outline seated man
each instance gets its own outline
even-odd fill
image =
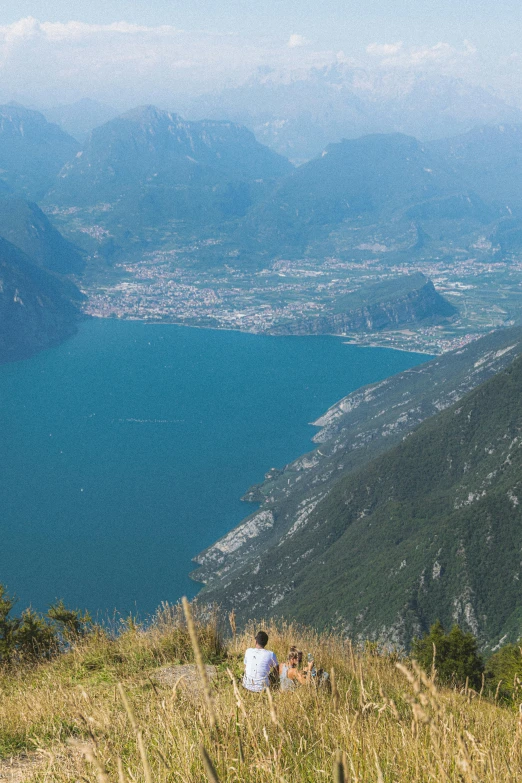
[[[243,687],[252,692],[260,692],[270,685],[269,677],[271,669],[278,670],[278,662],[275,654],[271,651],[265,649],[268,639],[268,635],[263,631],[259,631],[255,638],[255,648],[247,648],[244,659],[245,671],[243,679]]]

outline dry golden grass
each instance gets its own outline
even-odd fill
[[[206,780],[233,783],[347,781],[357,783],[452,781],[499,783],[522,780],[522,721],[516,711],[498,706],[475,693],[440,690],[409,661],[400,662],[395,655],[377,655],[372,648],[355,652],[349,642],[336,635],[317,636],[314,632],[282,625],[269,625],[270,647],[283,660],[291,643],[314,653],[317,663],[335,675],[333,693],[303,685],[298,691],[249,694],[238,685],[244,649],[252,644],[253,627],[221,646],[214,618],[201,619],[194,610],[195,635],[204,663],[216,663],[218,672],[209,689],[162,686],[153,676],[158,667],[195,660],[181,607],[164,607],[148,630],[128,624],[114,640],[99,632],[84,640],[73,650],[50,663],[35,668],[6,671],[0,676],[0,754],[5,757],[38,751],[38,763],[28,766],[26,780],[56,781],[120,781],[201,783]]]

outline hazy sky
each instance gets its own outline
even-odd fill
[[[457,76],[494,88],[519,105],[522,99],[522,5],[519,0],[459,0],[369,0],[365,3],[306,0],[198,0],[192,3],[169,0],[90,0],[73,8],[69,0],[3,0],[0,9],[0,100],[15,97],[45,104],[73,100],[86,94],[109,102],[127,104],[183,92],[199,92],[244,80],[255,68],[269,66],[289,70],[325,64],[338,58],[379,70],[429,70]]]
[[[92,24],[105,24],[120,21],[149,26],[167,25],[194,30],[202,28],[221,33],[232,32],[249,36],[264,33],[271,37],[284,39],[293,33],[309,36],[320,47],[341,46],[358,38],[365,44],[376,38],[383,42],[398,38],[412,45],[433,44],[440,40],[455,44],[465,39],[474,39],[475,44],[490,46],[506,47],[518,47],[520,38],[521,5],[518,0],[392,0],[368,0],[364,3],[323,0],[320,4],[315,0],[199,0],[193,2],[166,0],[135,1],[131,0],[92,0],[75,6],[72,17],[70,0],[3,0],[0,15],[3,23],[8,24],[26,16],[36,17],[42,21],[69,21],[73,19]]]

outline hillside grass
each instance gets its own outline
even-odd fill
[[[202,660],[217,667],[206,698],[204,687],[184,686],[184,680],[163,684],[155,677],[161,667],[194,661],[194,652],[181,608],[163,606],[147,629],[127,621],[114,636],[100,629],[51,662],[31,667],[5,668],[0,675],[0,759],[29,754],[30,763],[24,781],[119,781],[200,783],[207,780],[231,783],[346,781],[362,783],[450,781],[506,782],[522,779],[522,719],[517,708],[503,707],[475,691],[440,689],[408,660],[393,653],[380,655],[372,644],[357,650],[339,634],[321,634],[284,624],[268,624],[269,645],[283,661],[291,643],[314,654],[317,664],[334,674],[332,692],[305,686],[292,693],[250,694],[239,685],[244,649],[253,644],[253,626],[224,642],[218,633],[217,616],[203,618],[194,604],[196,634]]]

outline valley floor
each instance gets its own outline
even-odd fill
[[[458,316],[449,323],[437,326],[420,324],[396,330],[346,335],[360,345],[377,345],[401,350],[439,354],[459,347],[493,329],[512,324],[519,316],[522,266],[517,258],[493,263],[487,258],[445,257],[441,259],[425,258],[406,264],[391,265],[380,258],[358,263],[341,261],[335,258],[276,261],[265,269],[201,269],[184,249],[151,252],[119,263],[113,267],[89,273],[83,284],[88,298],[85,311],[92,316],[139,320],[270,334],[285,327],[329,312],[337,300],[349,293],[408,273],[421,272],[431,279],[440,293],[458,309]]]

